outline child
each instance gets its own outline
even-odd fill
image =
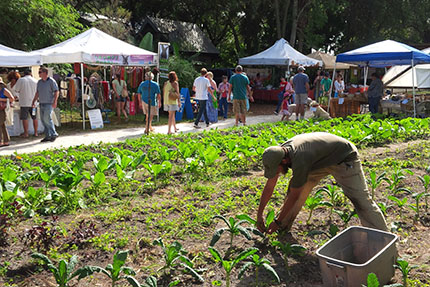
[[[282,105],[281,115],[282,115],[281,121],[283,121],[286,117],[286,120],[289,120],[289,118],[291,115],[291,114],[288,109],[288,103],[290,96],[290,95],[286,93],[283,100]]]

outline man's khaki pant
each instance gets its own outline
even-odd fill
[[[294,220],[305,203],[306,200],[312,190],[318,183],[321,179],[330,174],[334,177],[343,190],[345,195],[350,199],[354,206],[361,222],[363,226],[388,231],[386,223],[382,213],[374,201],[370,198],[360,160],[358,160],[343,163],[325,168],[313,171],[308,175],[308,179],[300,196],[294,207],[288,211],[287,216],[282,220],[283,229],[289,230],[291,227]]]

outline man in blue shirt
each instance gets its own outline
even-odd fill
[[[152,72],[147,72],[145,76],[146,81],[142,82],[139,86],[138,90],[138,94],[139,108],[143,110],[143,111],[146,116],[146,125],[145,132],[152,131],[154,130],[152,126],[152,122],[154,114],[158,114],[158,110],[161,106],[161,93],[159,85],[156,82],[152,81],[154,76]],[[151,101],[151,105],[149,108],[149,98]],[[148,111],[150,111],[150,115],[148,115]]]
[[[304,115],[305,111],[304,107],[307,102],[309,87],[309,79],[308,75],[304,73],[305,68],[303,66],[299,66],[298,69],[298,74],[295,75],[293,79],[293,87],[295,91],[296,116],[296,120],[298,120],[299,118],[299,113],[301,118],[299,119],[304,119]]]
[[[229,83],[231,84],[229,90],[229,98],[233,91],[233,110],[235,114],[235,124],[237,127],[240,119],[244,126],[246,123],[246,106],[247,92],[249,96],[249,98],[253,103],[253,98],[251,94],[251,90],[249,86],[250,82],[247,76],[243,72],[242,66],[238,65],[235,69],[235,74],[230,79]]]

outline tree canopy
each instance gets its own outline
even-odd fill
[[[383,0],[379,1],[369,0],[352,1],[346,0],[275,0],[271,1],[255,0],[181,0],[174,2],[164,0],[106,0],[2,0],[0,6],[4,19],[0,32],[0,43],[19,49],[33,49],[54,44],[76,34],[81,27],[78,21],[79,13],[104,14],[119,25],[115,27],[112,21],[98,21],[94,25],[123,39],[130,39],[124,33],[130,32],[132,37],[145,15],[195,23],[205,32],[221,53],[218,65],[234,65],[239,57],[250,55],[267,48],[282,37],[289,41],[292,46],[306,54],[310,52],[310,48],[321,49],[338,53],[378,41],[390,39],[411,44],[430,43],[430,19],[426,11],[430,11],[430,0]],[[143,39],[134,39],[135,44]],[[120,17],[124,22],[118,21]]]

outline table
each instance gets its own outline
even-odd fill
[[[279,89],[272,89],[268,90],[264,89],[255,89],[257,90],[253,90],[253,94],[252,94],[255,101],[268,102],[273,102],[277,103],[278,101],[278,94],[279,94],[281,90]]]
[[[13,124],[12,126],[8,126],[6,127],[10,136],[17,136],[22,135],[24,131],[22,122],[20,119],[20,107],[15,104],[14,103],[13,112],[14,110]],[[40,119],[40,112],[38,107],[37,117],[36,117],[38,121],[38,132],[39,134],[43,132],[44,131],[44,127],[42,122]],[[31,118],[29,116],[28,123],[28,131],[30,135],[34,134],[33,122]]]
[[[347,97],[342,99],[344,99],[344,100],[343,104],[339,104],[339,98],[331,98],[330,103],[330,107],[329,112],[331,117],[345,117],[354,114],[360,114],[360,110],[361,104],[365,104],[364,103],[363,101]]]

